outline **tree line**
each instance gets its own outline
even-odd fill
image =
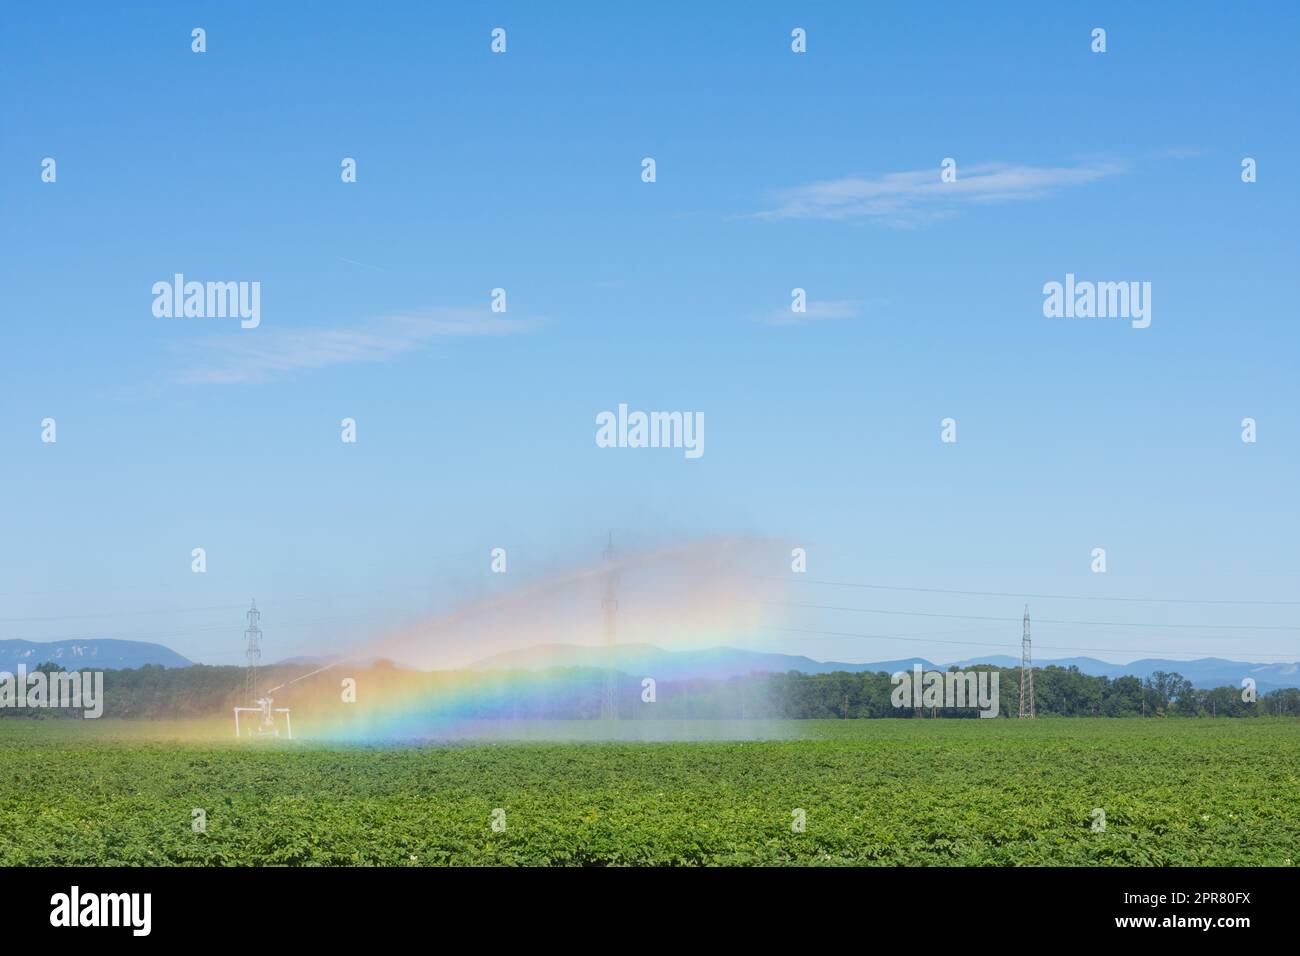
[[[343,705],[340,684],[353,680],[357,711],[379,711],[392,704],[433,717],[578,719],[599,717],[607,679],[614,684],[614,702],[620,718],[917,719],[933,718],[974,719],[975,709],[895,707],[891,675],[883,672],[755,673],[723,680],[663,680],[648,686],[643,675],[611,674],[596,668],[557,668],[544,671],[430,672],[406,670],[382,661],[363,667],[334,668],[277,692],[275,706],[289,706],[300,716],[335,716]],[[1300,715],[1300,689],[1275,689],[1253,700],[1238,687],[1198,689],[1178,673],[1157,672],[1145,680],[1132,676],[1113,678],[1089,676],[1073,667],[1048,666],[1034,669],[1036,715],[1047,717],[1247,717],[1269,715]],[[104,717],[131,719],[176,719],[227,716],[236,705],[247,706],[244,668],[197,665],[178,669],[151,665],[138,668],[104,671]],[[1019,713],[1020,669],[985,666],[969,669],[998,674],[998,715],[1014,718]],[[301,667],[279,665],[260,669],[259,687],[268,688],[300,676]],[[81,717],[81,712],[0,706],[0,717]],[[63,670],[56,664],[42,664],[38,669],[48,673]]]

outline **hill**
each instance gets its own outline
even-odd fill
[[[188,667],[194,662],[158,643],[112,639],[68,640],[42,643],[16,639],[0,640],[0,671],[15,672],[19,664],[25,665],[29,670],[45,662],[53,662],[67,669],[93,668],[102,669],[136,668],[149,664],[171,667]]]
[[[724,679],[754,673],[783,673],[791,671],[819,675],[838,671],[851,673],[909,670],[918,662],[925,669],[946,670],[949,665],[937,665],[923,658],[854,663],[815,660],[805,656],[719,647],[696,650],[672,651],[648,644],[620,645],[609,651],[601,647],[556,644],[537,646],[487,657],[471,667],[480,670],[513,669],[537,670],[553,667],[610,667],[624,672],[671,680],[700,679]],[[1035,661],[1035,669],[1048,666],[1075,667],[1088,676],[1113,678],[1129,675],[1145,679],[1159,671],[1179,673],[1199,689],[1239,685],[1243,677],[1253,677],[1261,693],[1280,688],[1300,688],[1300,664],[1287,662],[1266,664],[1210,658],[1189,661],[1144,659],[1125,664],[1115,664],[1085,657]],[[967,667],[984,664],[1008,668],[1019,667],[1019,658],[1006,655],[988,655],[960,661],[954,666]]]

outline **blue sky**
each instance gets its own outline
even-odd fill
[[[777,574],[792,542],[809,549],[809,578],[905,587],[1107,597],[1299,602],[1297,336],[1297,8],[1286,3],[1238,11],[1177,5],[817,5],[488,6],[464,11],[415,2],[382,8],[181,4],[13,6],[0,33],[0,274],[5,335],[0,381],[0,638],[142,637],[208,663],[237,662],[247,598],[263,603],[268,657],[317,651],[595,557],[609,528],[629,549],[726,534],[770,540]],[[1116,621],[1146,626],[1035,625],[1043,656],[1300,658],[1300,606],[1109,603],[1035,599],[1043,619]],[[845,660],[967,657],[980,648],[926,641],[926,633],[1014,654],[1019,626],[790,608],[787,625],[809,631],[911,633],[906,641],[767,631],[746,645]],[[702,411],[707,453],[596,448],[594,416],[625,401],[637,409]],[[179,271],[191,279],[260,281],[262,325],[245,331],[232,319],[154,317],[150,287]],[[1152,283],[1152,323],[1043,317],[1041,287],[1069,272],[1085,279]],[[799,582],[798,601],[893,611],[1018,618],[1021,602],[1007,597],[834,589]],[[945,156],[957,159],[960,192],[925,187]],[[487,578],[487,551],[510,548],[509,581]],[[791,288],[807,289],[809,318],[788,322]],[[190,573],[191,548],[207,548],[209,572]],[[342,417],[359,422],[355,446],[338,440]],[[340,183],[342,157],[358,160],[358,183]],[[942,418],[958,420],[957,444],[939,442]],[[791,28],[807,29],[808,53],[790,52]],[[1090,572],[1092,548],[1107,548],[1108,573]],[[1244,156],[1258,160],[1258,183],[1240,182]],[[57,419],[58,444],[39,441],[44,417]],[[207,29],[207,53],[190,52],[191,28]],[[1090,30],[1107,29],[1107,53],[1090,52]],[[488,311],[495,287],[507,289],[508,313]],[[1258,443],[1239,440],[1245,416],[1258,420]],[[488,51],[496,26],[507,29],[507,53]],[[644,156],[657,160],[657,182],[640,181]],[[45,156],[57,159],[57,183],[39,178]]]

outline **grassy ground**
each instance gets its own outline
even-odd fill
[[[729,864],[1015,864],[1292,865],[1300,860],[1300,720],[1258,719],[889,720],[784,722],[717,735],[770,739],[556,742],[537,738],[597,735],[591,723],[529,724],[527,742],[465,742],[419,747],[325,747],[296,742],[242,743],[224,739],[225,723],[146,724],[132,722],[0,719],[0,864]],[[698,736],[701,728],[663,726],[665,738]],[[205,833],[193,831],[194,809],[206,811]],[[504,810],[504,832],[491,828],[497,808]],[[1098,808],[1105,813],[1104,833],[1092,830]],[[796,810],[803,810],[807,828],[795,832]],[[497,737],[524,736],[508,726]]]

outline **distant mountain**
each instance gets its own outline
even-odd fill
[[[1189,661],[1179,661],[1164,659],[1143,659],[1120,665],[1085,657],[1036,661],[1035,667],[1050,665],[1064,667],[1075,666],[1085,674],[1112,678],[1129,675],[1145,679],[1159,671],[1179,673],[1199,688],[1239,686],[1243,677],[1253,677],[1260,692],[1289,687],[1300,687],[1300,663],[1249,663],[1217,658],[1206,658]],[[957,666],[985,663],[1005,667],[1019,667],[1019,658],[1003,655],[993,655],[959,662]]]
[[[555,644],[537,646],[491,656],[472,664],[470,669],[540,669],[556,667],[612,667],[630,674],[651,674],[661,680],[692,679],[724,679],[756,672],[778,672],[829,673],[835,671],[847,671],[906,670],[919,663],[928,670],[937,666],[921,658],[863,664],[839,662],[820,662],[804,656],[761,652],[722,647],[682,651],[672,651],[646,644],[624,644],[611,648]]]
[[[273,666],[287,666],[291,665],[312,666],[322,666],[333,662],[336,658],[305,655],[293,656],[281,659],[275,662]]]
[[[339,655],[331,656],[297,655],[278,660],[268,666],[281,667],[291,666],[309,668],[318,668],[331,667],[337,664],[347,663],[359,667],[368,667],[386,664],[396,666],[391,658],[378,655],[347,657]]]
[[[653,676],[660,680],[721,679],[757,672],[797,672],[818,674],[836,671],[867,672],[910,670],[917,662],[926,670],[946,670],[949,665],[937,665],[923,658],[862,663],[822,662],[805,656],[718,647],[696,650],[673,651],[646,644],[620,645],[612,649],[560,644],[542,645],[491,656],[473,664],[470,669],[541,669],[553,667],[609,667],[634,675]],[[1254,677],[1260,693],[1284,687],[1300,687],[1300,663],[1251,663],[1212,658],[1189,661],[1145,659],[1126,664],[1114,664],[1086,657],[1035,661],[1035,668],[1048,666],[1077,667],[1083,674],[1112,678],[1129,675],[1145,679],[1158,671],[1177,672],[1200,688],[1239,686],[1243,677]],[[959,661],[956,666],[967,667],[982,664],[1011,668],[1019,667],[1019,658],[1006,655],[991,655]]]
[[[164,646],[156,643],[111,639],[68,640],[42,643],[16,639],[0,640],[0,671],[15,672],[20,663],[30,670],[43,663],[52,662],[70,670],[82,668],[115,669],[136,668],[150,663],[169,667],[186,667],[194,663]]]
[[[924,670],[948,669],[921,657],[864,663],[815,660],[806,656],[720,647],[674,651],[647,644],[620,644],[612,649],[553,643],[490,656],[471,665],[472,670],[542,669],[560,667],[611,667],[632,676],[653,676],[659,680],[719,680],[755,673],[897,672],[920,664]],[[1035,661],[1035,666],[1077,667],[1083,674],[1112,678],[1129,675],[1145,679],[1158,671],[1177,672],[1200,688],[1239,686],[1243,677],[1253,677],[1261,694],[1280,688],[1300,688],[1300,663],[1250,663],[1214,658],[1185,661],[1146,658],[1127,664],[1114,664],[1087,657]],[[14,639],[0,641],[0,671],[14,672],[20,663],[30,668],[49,661],[70,669],[89,667],[104,669],[137,668],[148,664],[176,667],[188,667],[194,663],[161,644],[113,639],[97,639],[41,643]],[[955,666],[966,667],[982,664],[1011,668],[1019,666],[1019,658],[1007,655],[991,655],[959,661]],[[338,658],[302,656],[285,659],[278,664],[311,667],[325,666]],[[376,660],[356,661],[363,666]]]

